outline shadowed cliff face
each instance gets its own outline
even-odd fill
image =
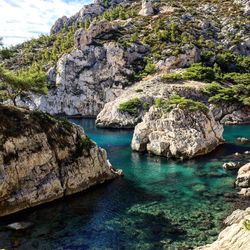
[[[46,114],[39,112],[32,112],[22,109],[0,105],[0,208],[0,216],[2,216],[16,212],[20,210],[54,200],[64,196],[79,192],[86,189],[91,186],[105,181],[114,178],[115,174],[111,172],[110,164],[107,160],[106,151],[100,148],[85,135],[81,128],[74,125],[63,119],[56,119]]]

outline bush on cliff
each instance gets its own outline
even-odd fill
[[[0,97],[4,100],[11,100],[16,107],[16,100],[17,98],[22,96],[26,96],[31,92],[37,93],[44,94],[47,92],[46,78],[46,74],[44,72],[36,71],[19,71],[15,73],[13,72],[0,67]]]
[[[125,102],[124,102],[119,105],[119,109],[118,110],[123,113],[127,113],[131,115],[136,115],[138,113],[142,106],[142,103],[140,99],[138,98],[134,98],[129,100]]]
[[[167,100],[164,100],[160,98],[156,98],[155,102],[155,106],[158,108],[160,108],[165,112],[170,112],[172,109],[177,107],[178,108],[192,112],[200,111],[206,113],[207,113],[209,109],[208,108],[206,105],[200,102],[189,99],[176,95],[171,97]]]

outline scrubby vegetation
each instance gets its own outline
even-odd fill
[[[200,102],[189,99],[176,95],[175,95],[166,100],[160,98],[156,98],[155,102],[155,106],[158,108],[160,108],[164,111],[162,112],[170,112],[172,109],[177,107],[178,108],[192,112],[198,111],[206,113],[208,112],[208,107],[204,104]]]
[[[246,229],[249,230],[250,230],[250,219],[249,221],[248,219],[243,222],[243,223]]]
[[[17,97],[27,96],[30,92],[44,94],[47,92],[46,77],[45,73],[40,71],[19,71],[14,73],[1,67],[0,68],[0,96],[3,100],[7,100],[10,99],[16,107],[16,101]]]
[[[119,105],[119,109],[118,110],[123,113],[127,113],[131,115],[135,115],[138,114],[138,113],[142,107],[142,103],[140,99],[138,98],[134,98],[129,100],[125,102],[124,102]]]
[[[250,106],[250,84],[246,85],[242,84],[239,84],[228,87],[223,87],[219,84],[214,82],[215,83],[208,84],[208,85],[203,92],[209,96],[209,102],[218,104],[222,102],[227,102],[231,104],[235,104],[234,103],[243,105],[248,106]]]

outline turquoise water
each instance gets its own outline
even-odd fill
[[[234,152],[242,153],[249,149],[250,145],[241,145],[235,144],[235,139],[240,136],[250,137],[250,126],[233,126],[225,128],[225,138],[227,142],[208,156],[186,161],[169,161],[163,158],[131,152],[130,145],[133,131],[127,130],[96,129],[94,125],[94,120],[75,119],[71,121],[83,127],[86,133],[101,146],[107,150],[109,158],[114,167],[123,169],[126,176],[79,194],[0,220],[0,248],[10,249],[12,245],[19,249],[132,249],[188,249],[200,245],[212,242],[216,237],[222,226],[222,220],[237,207],[246,205],[238,199],[233,185],[236,173],[223,170],[222,166],[223,162],[231,160],[239,160],[243,162],[247,160],[245,155],[236,159]],[[34,223],[34,227],[24,232],[14,233],[5,229],[4,225],[17,220],[30,221]]]

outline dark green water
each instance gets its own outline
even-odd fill
[[[94,128],[94,120],[71,120],[83,127],[88,135],[108,151],[109,158],[113,165],[124,170],[125,177],[111,182],[74,196],[0,220],[0,248],[11,249],[11,245],[18,245],[17,249],[144,249],[186,249],[211,242],[215,239],[221,228],[223,219],[239,206],[239,201],[235,197],[236,192],[233,186],[236,173],[223,170],[222,165],[224,161],[235,160],[234,153],[249,150],[249,145],[238,145],[234,143],[238,136],[250,137],[250,126],[233,126],[225,128],[225,137],[227,143],[208,156],[184,162],[171,161],[158,157],[153,157],[143,154],[133,153],[130,148],[130,143],[132,136],[132,131],[99,129]],[[3,226],[12,221],[25,220],[33,222],[35,226],[26,232],[18,233],[7,231]]]

